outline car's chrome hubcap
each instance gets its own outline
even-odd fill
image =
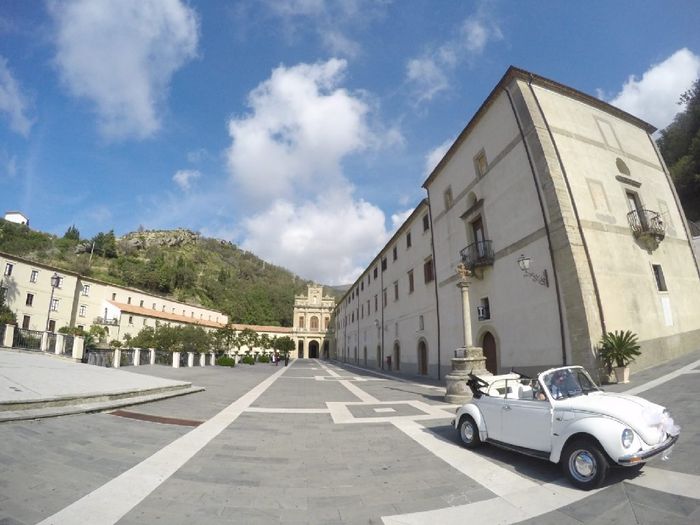
[[[573,476],[578,480],[584,482],[588,481],[595,476],[597,471],[596,464],[596,460],[590,452],[586,450],[578,450],[571,455],[569,461],[569,469]]]
[[[470,422],[466,422],[462,424],[462,436],[464,441],[466,442],[470,442],[473,440],[474,434],[474,430]]]

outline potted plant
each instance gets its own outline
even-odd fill
[[[602,337],[600,344],[600,356],[606,366],[609,370],[613,368],[618,383],[629,383],[629,364],[635,360],[641,353],[636,334],[629,331],[616,331],[614,332],[609,332]]]

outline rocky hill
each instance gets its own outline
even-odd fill
[[[112,283],[138,288],[167,297],[216,309],[226,313],[237,323],[291,326],[294,295],[304,293],[309,282],[285,269],[269,263],[227,241],[203,237],[198,233],[183,229],[171,230],[143,230],[129,233],[117,239],[112,232],[101,233],[90,239],[81,239],[77,229],[71,228],[62,238],[36,231],[0,219],[0,251],[20,256]]]

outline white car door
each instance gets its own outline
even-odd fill
[[[521,399],[505,399],[501,422],[501,441],[518,446],[540,451],[549,452],[551,448],[552,422],[552,404],[547,400]]]

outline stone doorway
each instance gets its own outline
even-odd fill
[[[483,335],[482,342],[482,347],[484,355],[486,359],[486,369],[496,376],[498,367],[497,350],[496,342],[494,336],[488,331]]]
[[[427,347],[425,341],[420,340],[418,347],[418,373],[421,375],[428,375],[428,360]]]
[[[317,341],[311,341],[308,348],[309,352],[309,358],[318,358],[319,356],[319,345]]]
[[[300,340],[299,342],[298,340],[298,347],[297,354],[298,358],[304,358],[304,342]]]
[[[395,370],[400,371],[400,345],[398,341],[396,341],[394,345],[393,353],[394,355],[394,362]]]

